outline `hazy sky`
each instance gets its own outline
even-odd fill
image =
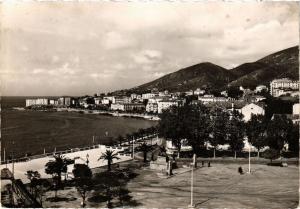
[[[209,2],[202,3],[172,2],[141,3],[125,2],[92,2],[88,3],[68,2],[50,2],[10,3],[2,3],[1,10],[1,45],[2,49],[0,70],[2,95],[79,95],[110,91],[125,88],[130,88],[158,78],[163,75],[200,62],[212,62],[226,68],[231,68],[245,62],[254,61],[273,52],[297,45],[299,41],[298,3],[282,3],[267,2],[263,3]]]

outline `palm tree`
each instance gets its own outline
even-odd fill
[[[106,150],[106,152],[102,154],[98,160],[99,161],[101,159],[107,160],[108,166],[108,171],[111,171],[111,165],[113,161],[113,159],[119,159],[121,158],[117,157],[117,153],[112,153],[114,152],[110,150]]]
[[[28,170],[27,173],[24,174],[26,175],[30,182],[30,190],[31,194],[33,194],[33,190],[35,190],[36,193],[36,189],[37,183],[41,176],[39,172],[37,171]]]
[[[65,159],[63,155],[57,154],[58,155],[54,155],[55,161],[52,161],[52,160],[46,163],[45,168],[45,173],[48,174],[52,175],[53,181],[53,186],[55,190],[55,198],[57,198],[57,190],[62,186],[61,179],[61,174],[67,172],[67,164]]]

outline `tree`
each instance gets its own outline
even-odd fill
[[[88,97],[86,100],[87,104],[95,104],[95,101],[93,97]]]
[[[173,145],[177,148],[178,154],[179,157],[181,146],[181,142],[184,137],[185,128],[184,123],[184,114],[183,112],[187,109],[183,107],[181,107],[173,106],[163,111],[160,117],[159,125],[158,126],[159,134],[168,140],[171,140]]]
[[[273,160],[279,157],[280,154],[278,150],[271,148],[266,150],[265,150],[263,154],[263,158],[264,157],[271,160],[270,161],[272,164],[272,160]]]
[[[237,99],[238,98],[242,96],[243,95],[243,91],[240,90],[239,87],[236,87],[232,86],[234,87],[229,87],[227,91],[228,93],[228,97],[235,98]]]
[[[48,174],[52,175],[53,183],[53,187],[55,191],[55,198],[57,198],[57,190],[62,187],[61,176],[62,173],[66,173],[67,171],[67,165],[65,159],[59,154],[55,155],[54,154],[55,161],[52,161],[52,160],[46,163],[45,168],[45,173]]]
[[[108,171],[111,171],[111,165],[114,159],[119,159],[121,158],[117,157],[117,153],[112,153],[114,152],[110,150],[106,150],[106,152],[102,154],[98,160],[99,161],[100,159],[107,160],[108,166]]]
[[[224,130],[224,133],[228,132],[227,133],[226,140],[230,146],[231,149],[234,153],[234,157],[236,160],[236,153],[239,151],[241,151],[244,145],[243,140],[244,140],[245,132],[245,125],[243,119],[243,115],[235,110],[234,110],[231,115],[226,127],[226,130]]]
[[[74,176],[75,183],[77,191],[78,191],[82,198],[82,207],[85,207],[85,203],[86,197],[87,192],[91,190],[93,187],[92,180],[91,182],[92,176],[92,172],[90,168],[85,164],[75,164],[72,172]]]
[[[259,159],[259,154],[261,149],[266,146],[266,132],[267,124],[266,117],[262,115],[252,115],[251,119],[247,122],[246,127],[246,133],[249,143],[256,147],[257,149],[257,156]]]
[[[30,182],[30,193],[34,195],[36,198],[36,188],[38,181],[39,180],[41,176],[38,171],[34,171],[30,170],[24,175],[26,175]]]
[[[210,119],[208,110],[204,105],[200,104],[201,105],[191,105],[185,106],[185,110],[183,112],[184,116],[183,119],[184,127],[184,131],[183,135],[187,140],[189,145],[192,146],[194,154],[199,153],[199,152],[203,147],[204,149],[204,143],[208,140],[209,134],[209,123]]]
[[[128,143],[129,144],[132,137],[132,135],[128,133],[127,132],[125,139],[126,137],[126,140]]]
[[[299,125],[293,125],[293,128],[292,129],[288,134],[287,138],[289,146],[289,151],[291,151],[295,153],[299,153]]]
[[[49,184],[48,180],[44,179],[41,179],[41,176],[38,171],[34,171],[30,170],[25,174],[30,181],[30,192],[33,196],[34,198],[39,200],[39,201],[42,206],[43,200],[42,198],[44,193],[48,188],[49,186]]]
[[[130,169],[125,169],[123,170],[117,170],[109,172],[107,171],[95,174],[95,178],[93,180],[95,191],[92,198],[90,198],[90,201],[93,201],[93,199],[97,199],[98,202],[100,198],[101,200],[102,201],[107,201],[107,208],[116,208],[112,205],[117,203],[115,200],[113,204],[112,201],[116,196],[118,198],[120,202],[119,201],[120,206],[129,205],[133,203],[131,199],[133,198],[129,195],[129,192],[125,187],[129,180],[136,177],[138,175],[129,170]]]
[[[209,133],[210,131],[209,137],[209,141],[214,150],[214,159],[216,155],[215,153],[217,146],[225,143],[226,137],[225,133],[224,135],[226,129],[226,125],[228,124],[229,119],[229,115],[227,112],[220,108],[212,108],[210,114],[211,112],[211,118],[209,126]]]
[[[49,189],[50,185],[49,181],[46,179],[40,179],[42,178],[38,179],[37,183],[36,184],[36,198],[38,198],[41,205],[43,204],[43,196],[45,192]]]
[[[141,138],[142,136],[142,140],[145,134],[145,130],[141,128],[142,129],[139,129],[137,133],[138,133]]]
[[[151,150],[151,146],[148,145],[144,142],[141,146],[140,148],[143,153],[143,160],[145,164],[147,160],[147,153]]]
[[[124,139],[120,134],[117,138],[118,141],[121,147],[121,145]]]
[[[273,117],[268,124],[267,129],[267,144],[269,147],[274,149],[278,151],[280,154],[281,155],[282,150],[284,146],[288,141],[287,139],[288,139],[289,134],[292,130],[293,126],[292,121],[289,119],[284,115],[274,115]]]

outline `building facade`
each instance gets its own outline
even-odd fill
[[[151,113],[157,113],[158,111],[158,104],[156,103],[150,103],[148,102],[146,106],[146,112]]]
[[[124,96],[122,97],[117,97],[115,98],[115,102],[112,103],[115,103],[123,104],[127,103],[131,103],[131,97],[128,97]]]
[[[42,106],[47,105],[49,104],[49,100],[46,98],[38,98],[36,99],[26,99],[26,107],[33,106]]]
[[[129,111],[127,112],[134,111],[144,111],[145,109],[145,105],[142,103],[128,103],[124,104],[124,111]]]
[[[114,103],[112,105],[111,103],[110,109],[113,110],[118,110],[125,111],[125,107],[124,104]]]
[[[278,96],[284,95],[288,93],[290,93],[294,91],[299,91],[299,86],[300,82],[295,80],[291,80],[287,78],[283,78],[281,79],[277,79],[273,80],[270,84],[270,94],[275,97],[280,97]]]
[[[293,115],[300,115],[300,103],[296,103],[298,104],[294,104],[293,107]]]
[[[158,112],[159,114],[163,112],[163,110],[168,109],[173,106],[178,106],[183,105],[185,101],[181,100],[164,100],[160,101],[156,104],[158,104]]]
[[[256,104],[252,103],[251,103],[249,104],[248,104],[241,108],[240,111],[243,115],[246,122],[250,120],[253,114],[254,115],[264,115],[265,113],[265,109],[262,107]]]
[[[143,100],[148,99],[149,99],[156,96],[156,94],[154,93],[144,93],[146,94],[142,94],[142,99],[145,99]]]

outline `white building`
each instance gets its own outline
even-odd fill
[[[198,88],[194,91],[194,95],[201,95],[205,94],[205,90],[200,90],[202,89]]]
[[[26,107],[27,107],[35,105],[35,99],[26,99]]]
[[[158,104],[156,103],[150,103],[148,102],[146,106],[146,112],[153,113],[157,113],[158,111]]]
[[[113,110],[118,110],[125,111],[125,108],[124,104],[114,103],[110,105],[112,106],[110,107],[112,111]]]
[[[166,153],[170,155],[174,154],[178,154],[178,151],[177,147],[173,144],[171,140],[166,140]],[[192,151],[192,147],[189,145],[188,144],[187,140],[183,139],[182,141],[181,139],[181,145],[180,152],[183,152]]]
[[[54,105],[54,106],[58,105],[58,101],[53,99],[50,99],[49,102],[50,105]]]
[[[257,93],[261,92],[265,90],[265,91],[269,91],[268,90],[267,86],[263,85],[259,85],[255,88],[255,92]]]
[[[300,103],[296,103],[298,104],[294,104],[293,107],[293,115],[300,115]]]
[[[186,96],[190,96],[194,95],[194,91],[192,90],[187,91],[185,92]]]
[[[131,96],[131,100],[138,99],[138,100],[141,99],[141,95],[133,93],[134,94],[131,94],[130,98]]]
[[[228,97],[228,93],[225,89],[225,91],[220,92],[221,95],[225,97]]]
[[[106,96],[104,97],[103,98],[102,103],[104,104],[109,104],[110,102],[113,103],[117,103],[115,101],[115,97],[113,96]],[[108,103],[107,102],[108,100]]]
[[[167,90],[164,91],[160,92],[159,91],[158,96],[170,96],[169,91]]]
[[[100,105],[102,103],[102,99],[98,97],[96,97],[95,99],[94,97],[95,105]]]
[[[215,97],[212,95],[206,95],[202,96],[198,96],[198,100],[202,102],[204,103],[202,104],[205,104],[211,102],[225,102],[229,101],[229,99],[225,97]]]
[[[252,102],[256,102],[254,103],[267,99],[265,97],[258,95],[256,95],[251,98]]]
[[[281,79],[277,79],[273,80],[270,84],[270,94],[275,97],[278,97],[287,93],[291,93],[291,91],[299,91],[299,86],[300,82],[299,81],[291,80],[287,78],[283,78]]]
[[[249,104],[248,104],[241,108],[240,111],[243,115],[246,122],[250,120],[253,114],[254,115],[264,115],[265,113],[265,112],[264,108],[256,104],[252,103],[251,103]]]
[[[171,97],[163,96],[155,96],[155,97],[148,99],[148,103],[158,103],[159,101],[166,100],[167,100]]]
[[[102,104],[109,105],[110,101],[109,99],[105,98],[104,97],[101,101]]]
[[[144,93],[146,94],[142,94],[142,99],[145,99],[143,100],[148,99],[149,99],[156,96],[156,94],[152,93]]]
[[[64,105],[68,107],[71,105],[71,97],[64,97]]]
[[[48,99],[46,98],[39,98],[35,99],[26,99],[26,107],[31,106],[39,106],[48,105],[49,103],[48,104]]]
[[[156,104],[158,104],[158,112],[159,114],[163,112],[162,111],[169,108],[173,106],[176,106],[183,105],[185,101],[181,100],[164,100],[160,101]]]
[[[115,99],[113,103],[120,103],[124,104],[127,103],[131,103],[131,97],[123,96],[121,97],[115,97]]]

